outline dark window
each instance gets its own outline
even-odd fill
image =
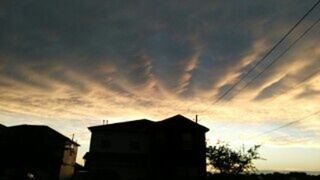
[[[182,149],[185,150],[191,150],[193,145],[193,139],[192,135],[188,133],[185,133],[181,135],[182,145]]]
[[[109,140],[104,139],[104,140],[101,141],[101,148],[106,149],[111,147],[111,144]]]
[[[140,143],[137,141],[131,141],[130,144],[130,149],[132,150],[136,150],[134,151],[140,150],[141,146],[140,148]]]

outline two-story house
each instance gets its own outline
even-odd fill
[[[1,165],[0,176],[10,179],[15,179],[19,180],[26,179],[57,180],[67,180],[71,179],[74,173],[74,167],[76,163],[77,147],[78,149],[79,144],[47,126],[27,125],[19,125],[17,126],[6,127],[1,133],[1,151],[0,155],[1,157]]]
[[[88,170],[87,179],[107,179],[136,180],[159,179],[190,179],[195,180],[204,179],[206,174],[206,169],[205,150],[206,146],[205,141],[205,134],[209,129],[181,115],[177,115],[157,122],[144,119],[91,127],[88,128],[92,133],[89,152],[85,156],[85,168]]]

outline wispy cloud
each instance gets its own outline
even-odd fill
[[[211,104],[240,79],[288,30],[314,2],[293,0],[283,1],[230,1],[226,2],[206,0],[200,3],[194,0],[180,1],[141,0],[137,1],[104,1],[100,0],[84,1],[47,0],[43,1],[12,1],[0,1],[0,112],[10,112],[14,114],[52,119],[72,119],[89,122],[105,118],[110,118],[115,120],[147,117],[155,119],[160,119],[173,114],[180,113],[191,117],[199,111],[204,123],[219,122],[228,122],[261,124],[268,122],[281,124],[299,117],[303,117],[320,108],[315,99],[320,96],[319,75],[309,76],[319,70],[320,47],[318,26],[313,30],[269,70],[239,94],[237,88],[224,98],[223,103]],[[312,13],[304,22],[275,53],[270,56],[267,62],[271,61],[311,23],[316,19],[316,13]],[[275,140],[269,137],[264,140],[270,143],[302,143],[304,138],[288,135],[284,138]],[[320,126],[313,118],[309,123],[300,127],[308,132]],[[244,85],[261,70],[260,66],[239,84]],[[320,134],[313,133],[310,142],[316,144]],[[74,126],[85,127],[82,123]],[[272,102],[266,101],[275,98]]]

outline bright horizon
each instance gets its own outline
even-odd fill
[[[6,0],[0,2],[0,78],[0,123],[9,126],[24,124],[42,124],[50,126],[68,137],[75,133],[75,139],[81,144],[76,162],[83,163],[82,156],[88,151],[90,136],[87,126],[100,125],[104,119],[112,123],[144,118],[157,121],[177,114],[181,114],[191,119],[199,115],[199,123],[211,129],[207,134],[208,142],[213,145],[217,140],[227,141],[236,149],[243,144],[248,147],[257,144],[262,144],[260,152],[262,157],[268,159],[256,161],[255,165],[260,170],[320,171],[320,23],[316,24],[285,53],[280,55],[320,17],[320,5],[316,6],[283,42],[269,55],[265,61],[251,71],[255,65],[318,0],[250,1],[206,1],[200,2],[189,0],[183,3],[176,1],[140,0],[136,2],[104,1],[100,0],[71,2],[62,0],[28,1],[12,1]],[[264,70],[276,57],[280,57],[269,69]]]

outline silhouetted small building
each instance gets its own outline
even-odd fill
[[[79,145],[75,142],[47,126],[27,125],[19,125],[3,128],[0,131],[0,144],[1,148],[0,152],[1,160],[1,164],[0,177],[11,180],[15,179],[19,180],[28,179],[55,180],[66,180],[71,179],[74,173],[74,168],[76,161],[77,149]]]
[[[109,124],[100,126],[88,127],[92,134],[89,152],[85,156],[85,169],[90,173],[87,173],[87,179],[96,179],[94,180],[105,179],[137,180],[162,179],[189,179],[195,180],[204,179],[206,175],[205,142],[205,134],[209,129],[196,123],[185,117],[177,114],[176,116],[156,122],[145,119],[119,123]]]

